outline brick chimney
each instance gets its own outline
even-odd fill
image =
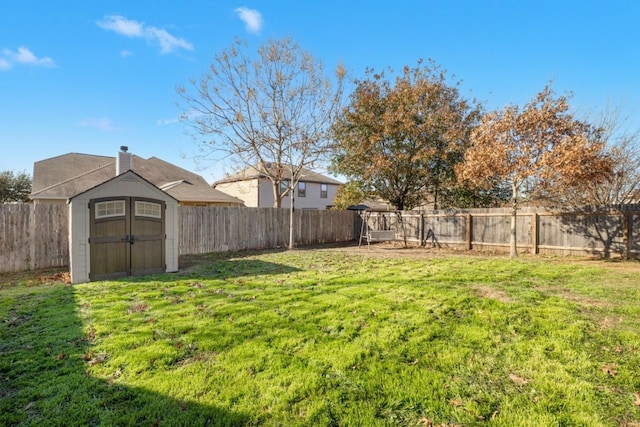
[[[126,146],[121,146],[117,156],[116,167],[116,176],[117,176],[127,171],[132,169],[132,154],[127,152],[129,148]]]

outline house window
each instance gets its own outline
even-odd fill
[[[283,180],[281,181],[280,182],[280,193],[281,195],[286,193],[288,191],[289,187],[289,181],[287,180]]]
[[[298,185],[298,197],[302,198],[305,197],[306,197],[306,182],[299,182]]]
[[[320,187],[320,197],[323,198],[327,198],[328,196],[328,185],[326,184],[321,184]]]
[[[111,200],[113,201],[97,202],[95,205],[95,218],[98,219],[112,217],[120,216],[124,216],[125,212],[125,200]]]
[[[161,205],[157,203],[148,202],[142,201],[135,201],[135,215],[138,216],[157,218],[161,218]]]

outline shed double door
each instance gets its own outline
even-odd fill
[[[165,250],[165,203],[160,200],[130,197],[92,199],[89,204],[90,216],[90,280],[106,280],[121,277],[160,273],[166,271]]]

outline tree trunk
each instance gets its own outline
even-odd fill
[[[281,206],[281,201],[282,197],[281,196],[281,183],[272,181],[274,197],[274,207],[276,208],[280,208]],[[258,187],[260,184],[260,182],[258,182]]]
[[[397,219],[398,223],[400,226],[402,231],[403,241],[404,247],[407,248],[408,247],[407,243],[407,239],[405,227],[402,214],[402,211],[397,211],[396,214]]]
[[[295,193],[293,188],[290,188],[290,210],[289,233],[289,244],[288,249],[290,250],[294,249],[295,245],[294,232],[294,193]]]
[[[510,258],[518,258],[517,247],[517,242],[516,225],[518,205],[517,194],[517,186],[515,182],[512,185],[512,210],[511,215],[510,238]]]
[[[434,188],[434,197],[433,210],[438,210],[438,188],[437,184]]]

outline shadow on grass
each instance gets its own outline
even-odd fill
[[[32,287],[18,287],[2,291],[0,302],[0,426],[50,425],[55,426],[91,425],[182,426],[240,426],[249,423],[249,415],[230,411],[226,409],[181,400],[113,381],[92,377],[87,368],[101,360],[91,353],[91,339],[78,316],[73,287],[61,284]]]
[[[224,280],[229,278],[253,275],[260,275],[281,274],[299,271],[297,267],[290,266],[285,264],[268,262],[250,257],[265,253],[283,253],[287,250],[270,250],[268,251],[235,252],[219,253],[212,253],[200,255],[182,255],[179,259],[179,272],[154,276],[153,280],[161,280],[171,281],[177,278],[212,279],[220,279]]]

